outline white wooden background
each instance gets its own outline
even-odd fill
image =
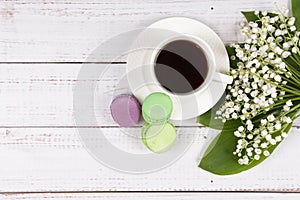
[[[80,124],[76,128],[72,114],[73,105],[72,88],[82,63],[91,52],[102,42],[117,34],[139,28],[143,28],[157,20],[171,16],[185,16],[197,19],[212,27],[226,44],[239,39],[238,24],[243,18],[239,11],[258,9],[274,10],[273,0],[164,0],[147,0],[143,1],[133,0],[0,0],[0,194],[0,199],[41,199],[45,198],[64,199],[99,199],[105,197],[112,200],[125,199],[217,199],[300,199],[300,183],[300,153],[299,149],[300,139],[300,121],[296,122],[290,135],[269,159],[259,166],[242,174],[224,177],[212,175],[198,168],[199,153],[217,133],[193,123],[187,123],[179,137],[188,141],[191,132],[196,139],[184,156],[171,166],[155,173],[136,175],[121,173],[107,168],[98,163],[86,152],[77,135],[77,128],[95,128],[102,129],[110,140],[121,148],[133,152],[144,147],[139,140],[122,133],[111,120],[106,107],[97,116],[103,124]],[[121,59],[112,68],[106,79],[98,84],[102,86],[113,89],[113,84],[125,70],[125,60]],[[109,55],[104,53],[90,60],[104,66]],[[288,5],[288,0],[280,0],[279,4]],[[130,131],[140,131],[137,126]],[[85,109],[93,109],[87,105]]]

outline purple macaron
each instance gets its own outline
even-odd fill
[[[120,126],[125,127],[129,127],[134,125],[138,123],[141,113],[141,108],[139,103],[136,98],[132,95],[128,94],[122,94],[115,97],[110,106],[111,114],[115,122],[119,124]]]

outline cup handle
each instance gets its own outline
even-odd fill
[[[233,81],[233,77],[222,73],[216,72],[215,73],[213,80],[214,81],[223,83],[227,84],[231,84]]]

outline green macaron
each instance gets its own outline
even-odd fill
[[[172,146],[176,139],[177,135],[176,129],[172,124],[167,122],[168,123],[157,125],[152,125],[146,122],[142,128],[141,137],[142,135],[142,140],[144,144],[147,148],[153,152],[158,153],[164,152],[168,150]]]
[[[150,124],[163,124],[167,122],[170,118],[173,110],[173,104],[171,98],[167,95],[163,93],[158,92],[154,93],[153,93],[146,97],[142,105],[142,115],[145,121]]]

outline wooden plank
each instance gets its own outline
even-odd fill
[[[195,0],[183,0],[177,1],[169,0],[165,1],[155,0],[148,0],[141,3],[134,0],[89,0],[85,1],[77,0],[50,0],[46,1],[42,0],[18,0],[10,1],[0,0],[0,62],[80,62],[85,61],[88,55],[103,42],[115,36],[128,31],[144,28],[157,20],[172,16],[184,16],[197,19],[212,27],[226,44],[239,38],[238,23],[244,20],[239,11],[258,9],[263,10],[274,10],[273,0],[251,0],[253,1],[243,0],[238,1],[232,0],[220,0],[216,1],[206,0],[199,1]],[[99,55],[95,55],[90,58],[90,61],[111,61],[111,52],[115,52],[120,48],[118,43],[109,50],[104,51]],[[276,0],[281,5],[286,5],[289,0]]]
[[[204,128],[180,128],[178,141],[189,143],[193,141],[191,145],[182,157],[167,167],[152,173],[135,174],[120,172],[107,167],[95,161],[87,152],[78,137],[76,129],[38,129],[1,129],[0,134],[0,192],[22,192],[89,191],[257,191],[280,192],[300,192],[300,173],[298,169],[300,164],[298,147],[300,138],[299,129],[294,128],[290,135],[280,146],[273,155],[260,165],[249,171],[233,176],[217,176],[206,172],[198,168],[197,164],[205,148],[217,132]],[[116,128],[103,128],[102,131],[111,143],[124,151],[138,154],[145,153],[145,148],[139,139],[129,134],[125,134],[124,130]],[[138,133],[140,128],[131,128],[127,133]],[[103,140],[98,142],[103,145]],[[94,140],[95,136],[89,139]]]
[[[83,102],[81,106],[85,109],[95,112],[97,123],[96,124],[89,121],[75,124],[73,114],[73,91],[74,86],[78,81],[77,77],[82,65],[78,64],[0,64],[0,98],[1,102],[0,107],[0,127],[12,127],[17,126],[21,127],[28,126],[84,126],[116,126],[110,115],[109,105],[114,96],[120,93],[129,92],[128,86],[122,83],[126,83],[125,64],[108,65],[106,64],[89,64],[88,67],[99,69],[106,69],[103,75],[98,78],[92,77],[87,77],[79,82],[83,84],[93,83],[97,84],[97,89],[95,95],[95,105],[88,105]],[[175,125],[196,126],[195,119],[182,122],[175,122]],[[294,125],[300,125],[299,120]]]
[[[84,80],[78,80],[77,76],[82,65],[78,64],[0,64],[0,97],[1,101],[0,108],[1,112],[0,119],[0,127],[9,126],[93,126],[116,126],[110,115],[109,105],[115,95],[125,92],[129,92],[129,86],[118,83],[126,81],[126,70],[124,64],[117,65],[97,64],[89,64],[88,67],[95,68],[107,68],[102,76],[98,77],[88,77]],[[97,84],[95,96],[95,105],[88,105],[83,102],[80,106],[91,111],[89,112],[94,112],[97,120],[96,124],[89,121],[75,124],[73,113],[73,89],[77,81],[80,81],[80,84]],[[195,119],[185,121],[185,125],[196,125]],[[176,122],[177,125],[181,125],[181,122]],[[85,95],[84,90],[82,95]]]
[[[141,199],[150,200],[183,200],[181,199],[190,200],[225,200],[229,199],[236,200],[248,200],[252,199],[259,200],[283,200],[281,199],[290,200],[297,200],[300,198],[300,194],[288,194],[278,193],[274,194],[262,193],[133,193],[135,194],[129,193],[104,193],[106,194],[100,193],[93,194],[87,193],[62,193],[58,194],[48,193],[46,194],[18,194],[8,195],[5,197],[17,200],[24,200],[47,199],[52,198],[58,200],[75,200],[80,199],[91,200],[100,199],[104,198],[110,200],[137,200]]]

